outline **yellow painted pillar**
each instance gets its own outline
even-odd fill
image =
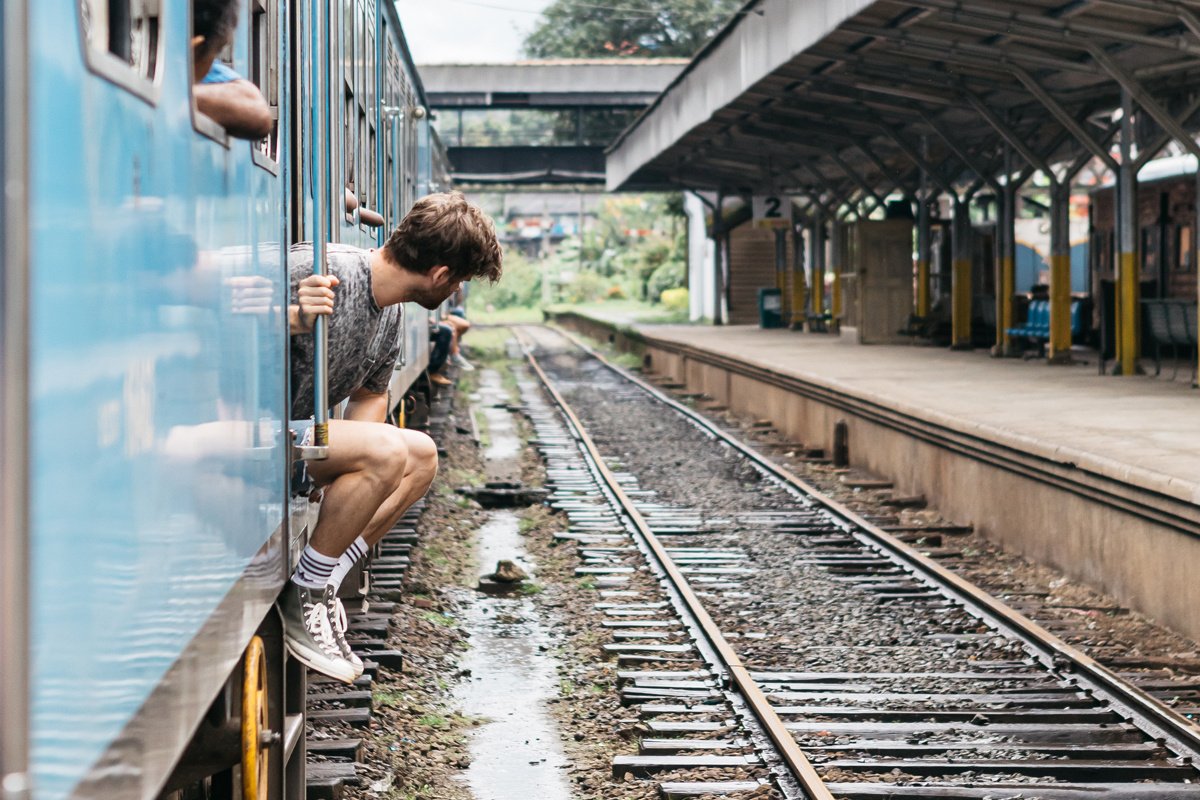
[[[1069,223],[1070,184],[1066,182],[1055,182],[1051,188],[1050,294],[1050,326],[1048,350],[1048,358],[1051,363],[1068,363],[1070,359],[1071,341],[1070,316],[1071,294]]]
[[[972,267],[970,240],[969,203],[956,197],[953,202],[952,241],[953,258],[952,263],[951,312],[952,330],[951,347],[955,349],[971,349],[972,291],[971,273]]]
[[[1118,284],[1116,288],[1117,320],[1116,342],[1117,358],[1116,374],[1127,376],[1136,374],[1139,351],[1139,274],[1137,230],[1137,185],[1132,153],[1133,146],[1132,97],[1127,90],[1122,90],[1121,161],[1118,177],[1117,197],[1118,235]]]
[[[922,194],[918,201],[917,250],[917,265],[915,311],[916,316],[924,318],[928,316],[931,308],[930,291],[930,269],[931,225],[929,204],[932,198],[926,194]]]
[[[807,288],[805,274],[805,250],[802,239],[794,246],[791,294],[791,313],[790,326],[792,330],[802,330],[805,322],[805,310],[807,303]]]

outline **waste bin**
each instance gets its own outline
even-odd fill
[[[758,302],[760,321],[760,327],[764,329],[783,327],[782,304],[782,292],[777,288],[760,288],[758,294]]]

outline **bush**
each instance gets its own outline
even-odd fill
[[[605,294],[605,300],[622,300],[627,298],[627,295],[624,289],[618,285],[612,285],[607,290]]]
[[[561,298],[565,302],[573,304],[588,303],[599,300],[604,294],[608,286],[608,281],[601,276],[591,271],[582,271],[576,275],[573,281],[562,289]]]
[[[663,291],[660,296],[660,301],[665,308],[674,312],[686,312],[689,308],[689,292],[687,288],[674,288]]]
[[[680,288],[686,286],[686,265],[683,261],[668,260],[655,269],[649,278],[648,287],[649,298],[656,300],[666,291]]]
[[[472,282],[470,288],[470,303],[477,308],[483,308],[490,305],[497,309],[517,307],[534,307],[540,303],[542,288],[542,271],[541,264],[523,257],[518,251],[507,250],[504,255],[502,280],[492,286],[485,281]]]

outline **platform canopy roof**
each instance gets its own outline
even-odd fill
[[[1123,87],[1132,93],[1140,162],[1150,158],[1174,138],[1195,154],[1191,119],[1200,108],[1200,0],[752,0],[607,151],[608,189],[694,188],[743,193],[801,193],[828,202],[869,203],[897,190],[911,197],[919,185],[922,168],[938,191],[985,187],[1004,171],[1006,142],[1011,148],[1013,172],[1077,168],[1095,158],[1114,168],[1113,143]]]

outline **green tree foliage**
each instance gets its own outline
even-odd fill
[[[690,57],[703,47],[741,5],[740,0],[564,0],[555,0],[543,13],[542,20],[525,40],[524,49],[529,57],[539,58],[622,57]]]
[[[493,285],[485,281],[473,282],[470,289],[470,301],[472,308],[484,309],[490,306],[497,309],[512,308],[531,308],[539,305],[542,293],[542,272],[541,265],[526,258],[514,250],[507,250],[504,255],[502,279]]]

